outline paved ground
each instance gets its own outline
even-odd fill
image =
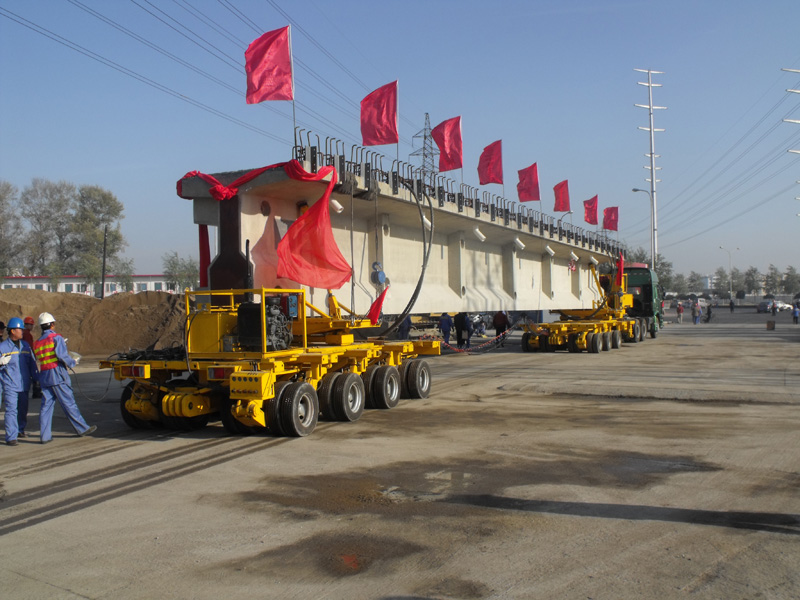
[[[354,424],[321,423],[309,438],[228,437],[218,423],[196,433],[128,431],[117,414],[120,385],[107,375],[83,364],[77,377],[83,414],[100,428],[96,437],[74,438],[57,408],[55,442],[42,447],[34,437],[15,448],[0,446],[0,579],[3,598],[330,598],[422,599],[549,598],[603,599],[678,598],[800,598],[800,329],[779,315],[776,331],[766,331],[766,315],[722,313],[717,324],[668,326],[659,338],[597,355],[520,353],[518,333],[503,349],[483,354],[449,354],[432,361],[435,381],[430,399],[404,402],[392,411],[369,411]]]

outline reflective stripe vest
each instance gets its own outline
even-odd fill
[[[57,333],[36,341],[33,347],[34,353],[39,364],[40,371],[44,371],[54,369],[58,366],[58,358],[55,351],[55,340],[56,336],[61,335]]]

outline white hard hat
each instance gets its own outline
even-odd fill
[[[41,325],[50,324],[55,322],[55,318],[49,312],[44,312],[39,315],[38,319],[38,323],[41,327]]]

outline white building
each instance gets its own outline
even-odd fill
[[[68,275],[60,278],[58,285],[54,285],[48,276],[10,276],[2,278],[2,289],[22,288],[27,289],[36,289],[55,292],[77,293],[87,295],[100,296],[99,289],[96,290],[94,285],[87,282],[84,276]],[[146,291],[163,291],[173,293],[177,290],[168,286],[164,274],[154,274],[150,275],[133,275],[131,278],[133,282],[133,291],[137,292]],[[123,287],[115,275],[107,275],[105,281],[105,297],[123,291]]]

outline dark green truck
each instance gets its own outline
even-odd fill
[[[645,263],[633,263],[624,266],[624,271],[627,276],[627,290],[633,297],[633,307],[627,310],[630,316],[644,318],[647,323],[647,330],[652,338],[656,338],[658,330],[663,327],[663,290],[659,283],[657,273]]]

